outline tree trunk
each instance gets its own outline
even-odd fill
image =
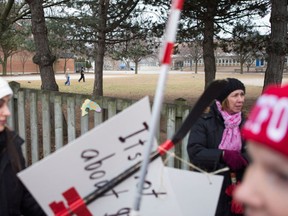
[[[210,2],[212,3],[207,5],[207,16],[205,20],[204,21],[204,29],[203,50],[204,67],[205,77],[205,90],[209,84],[215,79],[216,73],[216,67],[214,51],[214,38],[213,40],[214,32],[214,11],[216,11],[217,7],[216,3],[212,1]]]
[[[199,73],[198,72],[198,60],[196,60],[195,63],[195,74]]]
[[[272,0],[272,5],[270,21],[271,25],[271,32],[270,43],[267,48],[268,57],[269,55],[267,66],[265,73],[263,89],[268,85],[273,84],[281,85],[282,81],[284,65],[286,52],[287,50],[286,46],[287,36],[287,0]]]
[[[7,62],[8,58],[6,54],[4,53],[3,61],[2,64],[3,74],[4,76],[7,75]]]
[[[12,54],[10,57],[10,73],[12,76],[13,67],[12,69],[13,56]]]
[[[47,30],[45,22],[43,6],[43,0],[25,0],[29,5],[31,12],[32,32],[34,39],[36,49],[36,53],[33,58],[33,62],[39,66],[40,70],[40,74],[42,83],[41,88],[45,90],[58,91],[59,89],[55,79],[53,67],[53,63],[56,59],[54,55],[52,55],[49,46],[48,38],[47,34]]]
[[[135,74],[138,74],[138,69],[139,61],[135,61],[135,67],[134,71],[135,69]]]
[[[102,32],[98,32],[98,40],[97,47],[99,47],[95,50],[97,50],[95,64],[95,78],[93,92],[93,98],[95,98],[98,96],[103,96],[103,66],[104,62],[105,46],[105,39],[106,35],[104,31]]]
[[[242,68],[244,68],[244,64],[245,60],[244,60],[242,55],[241,54],[240,61],[240,74],[243,74],[244,69]]]
[[[44,14],[43,5],[43,0],[26,0],[29,6],[31,13],[32,32],[34,39],[36,53],[33,57],[33,62],[38,65],[40,70],[41,84],[41,89],[45,90],[54,91],[59,91],[59,88],[56,82],[53,68],[53,64],[56,58],[51,52],[49,48],[49,45],[47,31]],[[54,136],[53,129],[55,125],[54,116],[54,103],[49,103],[50,111],[50,120],[52,136]],[[65,121],[64,125],[64,131],[68,130],[67,129],[67,125]],[[63,113],[64,120],[65,118]]]
[[[97,36],[98,36],[97,49],[94,50],[97,50],[95,62],[95,78],[93,92],[93,96],[91,97],[95,98],[98,96],[103,96],[103,72],[104,58],[105,52],[106,36],[107,16],[109,4],[109,0],[100,0],[99,5],[99,17],[100,21],[99,26],[99,30]]]

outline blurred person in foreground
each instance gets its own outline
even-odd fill
[[[245,124],[242,130],[242,135],[247,141],[247,148],[251,158],[251,163],[247,169],[242,183],[235,189],[234,198],[243,203],[245,210],[245,215],[252,216],[288,216],[288,85],[284,85],[283,87],[269,86],[258,99],[251,111]]]
[[[9,129],[6,125],[8,116],[12,115],[8,106],[9,99],[10,100],[13,93],[10,87],[6,81],[0,76],[0,216],[40,216],[45,215],[41,208],[15,174],[25,168],[25,163],[21,148],[23,141],[17,134]]]
[[[224,178],[216,211],[216,216],[223,216],[242,215],[243,211],[242,206],[232,201],[232,192],[236,184],[241,180],[248,162],[245,152],[245,144],[241,138],[240,128],[245,120],[242,110],[245,99],[245,86],[240,80],[233,78],[227,78],[228,83],[217,99],[212,104],[202,115],[196,123],[191,129],[187,145],[187,149],[190,161],[195,165],[208,172],[212,172],[221,169],[225,167],[229,167],[229,170],[222,173],[221,174]]]

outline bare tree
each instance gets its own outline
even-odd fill
[[[21,64],[22,68],[22,72],[24,75],[25,69],[25,65],[27,61],[31,56],[31,53],[30,52],[26,50],[23,50],[19,52],[18,54]]]
[[[242,23],[236,23],[232,31],[232,37],[223,39],[219,42],[219,46],[221,47],[223,51],[227,53],[231,53],[236,56],[233,58],[240,63],[240,73],[243,74],[244,70],[245,63],[249,72],[250,67],[253,63],[252,59],[256,57],[258,53],[263,51],[265,42],[266,36],[263,36],[257,31],[253,28],[253,24],[249,21],[246,21]]]
[[[92,49],[88,52],[82,54],[86,55],[95,60],[95,80],[93,90],[93,97],[102,96],[103,94],[103,69],[105,52],[107,52],[108,47],[115,44],[124,43],[129,40],[143,38],[150,34],[158,34],[162,31],[159,25],[156,32],[152,23],[156,22],[155,19],[150,18],[148,10],[145,5],[146,0],[121,0],[117,1],[105,0],[101,0],[97,1],[74,1],[67,5],[67,7],[72,9],[73,14],[67,12],[67,17],[63,17],[67,19],[66,25],[70,26],[71,30],[70,36],[73,40],[76,51],[80,50],[87,51],[87,46]],[[156,10],[164,6],[160,6],[156,8]]]
[[[182,19],[180,25],[182,27],[179,32],[182,40],[193,37],[195,35],[202,34],[203,38],[203,53],[205,77],[205,88],[216,78],[216,61],[214,53],[215,48],[214,37],[221,31],[227,32],[228,26],[234,26],[236,21],[244,18],[248,19],[255,15],[264,16],[268,12],[267,8],[270,4],[270,0],[259,0],[255,1],[237,0],[200,0],[196,1],[185,1],[182,13]]]
[[[190,70],[192,70],[192,63],[193,61],[195,65],[194,66],[195,74],[199,73],[198,72],[198,64],[199,60],[203,57],[203,51],[202,42],[204,42],[200,39],[196,38],[196,39],[189,42],[187,42],[183,44],[179,47],[179,55],[183,57],[182,58],[186,60],[186,59],[189,60],[190,64]]]

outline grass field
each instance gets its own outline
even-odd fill
[[[103,86],[104,96],[133,99],[137,100],[147,95],[148,95],[152,102],[155,93],[159,75],[155,74],[140,74],[136,75],[132,74],[121,74],[119,75],[104,77]],[[189,105],[193,105],[199,96],[203,92],[204,86],[204,74],[198,74],[185,73],[181,74],[169,74],[164,94],[164,99],[165,103],[173,103],[174,99],[182,98],[186,100]],[[261,94],[264,75],[260,73],[246,74],[222,73],[216,76],[216,79],[221,79],[229,77],[234,77],[240,79],[246,86],[246,106],[248,110],[252,104],[253,104],[256,98]],[[86,76],[86,83],[78,82],[78,74],[71,77],[71,86],[64,86],[64,79],[57,79],[60,91],[67,92],[81,93],[88,94],[92,94],[93,90],[94,78],[90,78]],[[19,81],[21,87],[34,88],[40,88],[41,82],[39,81]],[[283,83],[286,79],[284,76]]]
[[[159,75],[155,74],[140,74],[136,75],[128,74],[119,74],[117,75],[105,75],[103,80],[104,84],[104,96],[132,99],[137,100],[147,95],[148,95],[152,103],[156,89]],[[204,74],[180,73],[182,74],[169,74],[164,94],[165,95],[164,102],[167,103],[173,103],[175,99],[182,98],[186,100],[189,105],[193,105],[198,98],[202,93],[204,89]],[[247,74],[219,73],[215,79],[223,79],[229,77],[234,77],[239,79],[246,85],[246,101],[244,109],[245,113],[249,112],[251,106],[260,94],[261,94],[264,75],[259,73],[257,74]],[[79,74],[71,74],[71,86],[64,86],[65,78],[64,74],[56,74],[56,80],[60,91],[65,92],[69,92],[85,94],[92,94],[94,82],[94,74],[86,74],[86,83],[78,82]],[[28,88],[33,88],[40,89],[41,81],[39,80],[34,80],[28,75],[25,80],[20,77],[10,77],[10,81],[14,79],[21,84],[21,87]],[[162,119],[160,134],[160,141],[162,142],[167,139],[167,128],[165,123],[166,119]],[[80,121],[76,120],[76,128],[80,128]],[[26,134],[30,134],[30,128],[27,128]],[[288,80],[285,76],[283,82]],[[39,128],[41,128],[41,121],[39,124]],[[29,118],[27,116],[27,122],[29,122]],[[93,117],[90,122],[94,122]],[[39,136],[43,136],[41,132]]]

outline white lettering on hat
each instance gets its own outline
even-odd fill
[[[278,142],[282,140],[285,136],[287,132],[288,126],[288,99],[286,98],[280,98],[272,108],[272,114],[269,122],[267,126],[267,136],[272,140],[276,142]]]

